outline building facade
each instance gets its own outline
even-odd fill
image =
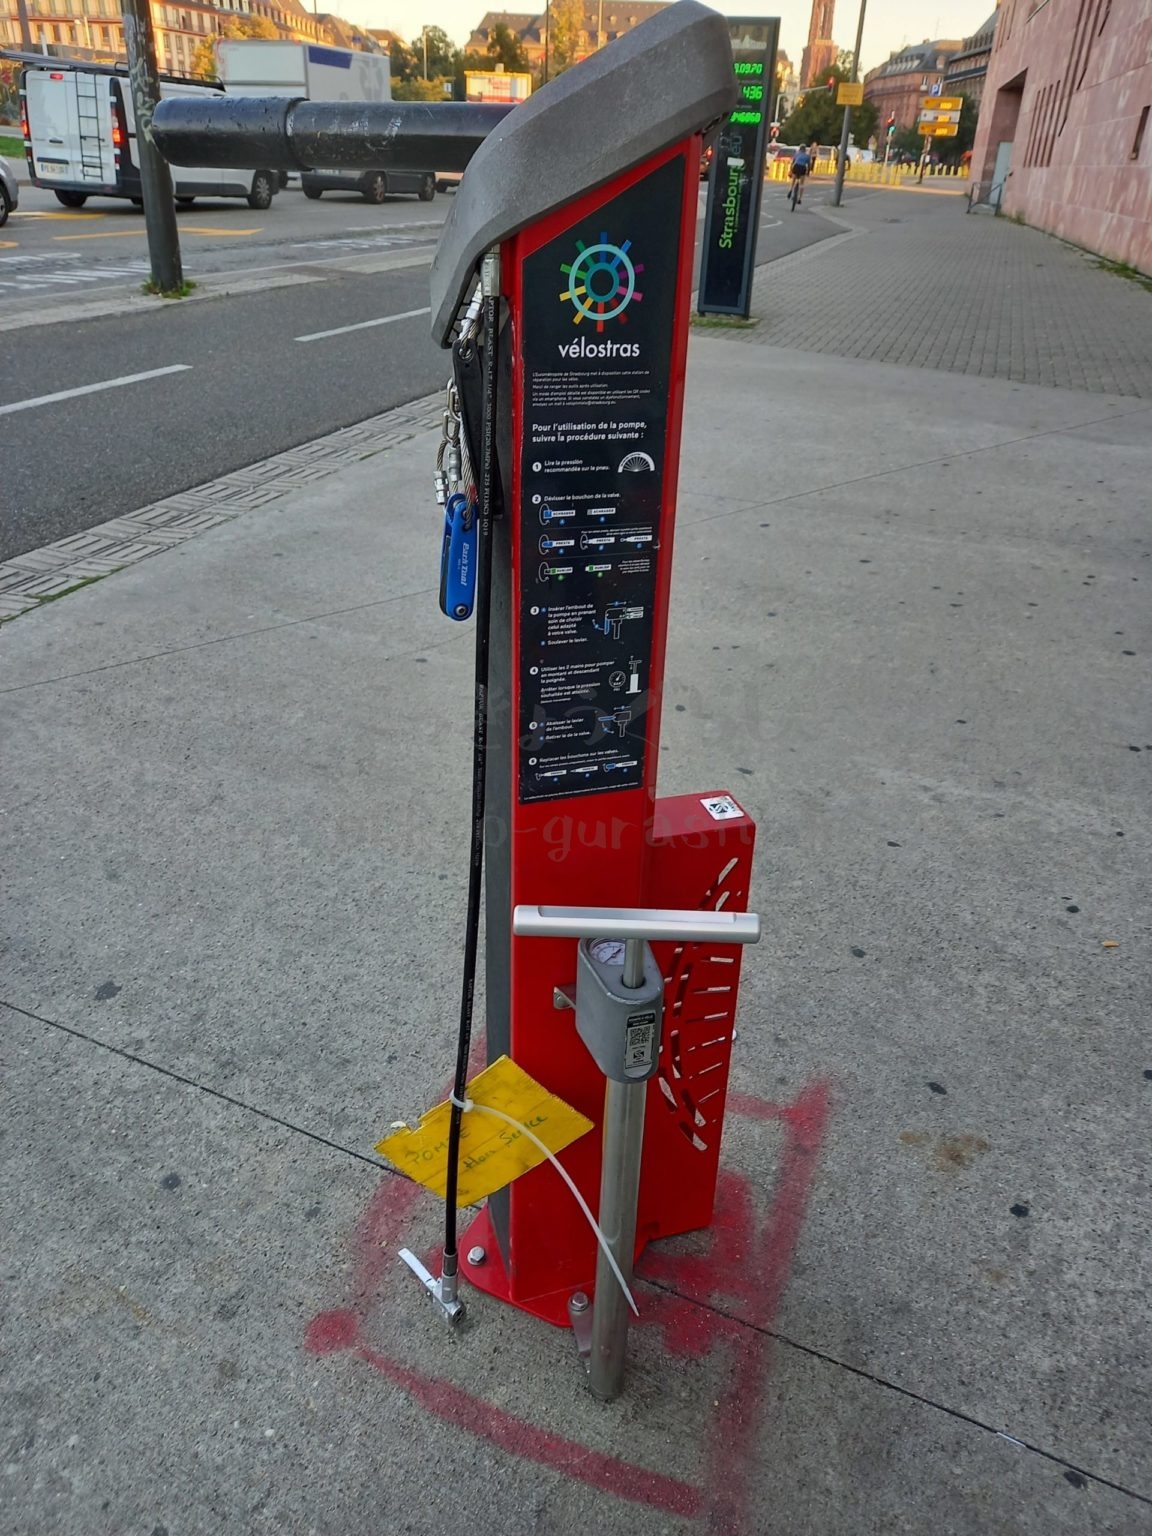
[[[960,40],[928,40],[901,50],[865,75],[865,99],[876,104],[882,131],[890,115],[897,130],[914,126],[918,121],[922,96],[942,94],[948,61],[962,46]]]
[[[585,1],[580,18],[573,63],[586,58],[606,44],[625,34],[665,7],[667,0],[594,0],[593,4]],[[504,25],[521,42],[531,70],[543,72],[548,49],[548,14],[488,12],[473,31],[466,46],[468,52],[484,53],[493,32],[498,25]],[[554,18],[553,31],[557,30]]]
[[[950,57],[945,65],[943,94],[950,96],[964,96],[978,106],[982,98],[985,79],[993,47],[999,11],[994,11],[977,32],[962,41],[959,50]]]
[[[160,71],[185,77],[195,72],[195,55],[205,40],[215,40],[231,23],[268,22],[281,39],[323,43],[378,52],[378,45],[365,32],[335,16],[309,11],[297,0],[180,0],[176,5],[152,0],[152,13]],[[105,62],[123,62],[125,57],[119,0],[26,0],[31,45],[34,50],[64,57],[88,58]],[[15,0],[0,0],[0,47],[21,48],[24,44]]]
[[[972,175],[990,183],[1003,212],[1152,276],[1152,6],[1144,0],[1003,0],[973,151]]]
[[[835,64],[838,50],[832,39],[832,31],[834,20],[835,0],[813,0],[807,44],[802,52],[800,76],[801,88],[824,83],[828,68]]]

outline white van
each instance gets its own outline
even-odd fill
[[[32,184],[52,191],[65,207],[78,208],[92,195],[143,201],[136,152],[135,116],[126,67],[47,58],[43,65],[26,65],[21,76],[21,102],[26,156]],[[280,185],[278,174],[269,170],[171,167],[176,203],[188,206],[196,196],[244,198],[253,209],[267,209]],[[161,77],[160,96],[219,95],[221,88]]]

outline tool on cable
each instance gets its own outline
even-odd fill
[[[407,1249],[400,1255],[425,1286],[437,1306],[450,1321],[459,1321],[465,1311],[458,1297],[457,1193],[459,1152],[471,1043],[482,893],[489,692],[490,608],[492,564],[492,524],[497,498],[496,431],[497,360],[500,319],[500,257],[494,248],[481,261],[479,285],[463,317],[460,336],[453,346],[454,377],[444,418],[444,438],[437,457],[436,484],[438,501],[443,487],[446,521],[440,594],[442,611],[456,619],[468,616],[453,607],[474,609],[476,618],[474,684],[473,761],[468,888],[457,1047],[447,1151],[444,1252],[439,1280]],[[471,476],[474,461],[468,445],[476,443],[464,423],[468,409],[466,398],[478,368],[482,382],[479,461],[473,493],[459,490],[466,468]],[[460,519],[455,545],[446,524],[449,516]],[[467,505],[450,512],[450,505],[459,498]]]

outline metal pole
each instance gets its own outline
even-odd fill
[[[550,6],[551,0],[546,0],[545,17],[544,55],[543,64],[543,78],[542,83],[547,83],[549,79],[550,26]]]
[[[631,1285],[634,1263],[637,1207],[647,1092],[647,1082],[625,1083],[607,1079],[605,1099],[603,1156],[599,1211],[600,1226],[626,1281]],[[602,1250],[598,1250],[589,1370],[590,1391],[598,1401],[609,1402],[622,1391],[626,1356],[629,1308],[618,1281]]]
[[[423,54],[424,72],[424,78],[427,83],[429,77],[428,72],[427,33],[427,26],[423,26],[422,31]]]
[[[152,127],[153,114],[159,101],[160,92],[150,0],[123,0],[122,19],[136,126],[136,147],[153,284],[162,292],[171,292],[182,287],[183,278],[170,169],[155,143]]]
[[[31,52],[33,47],[29,17],[27,6],[27,0],[17,0],[17,8],[21,37],[21,46],[24,51]]]
[[[927,161],[928,151],[929,139],[926,135],[923,140],[922,151],[919,168],[918,185],[922,184],[924,178],[925,166]]]
[[[609,1079],[606,1085],[599,1223],[624,1278],[631,1285],[634,1264],[636,1221],[647,1090],[647,1082],[625,1083]],[[603,1403],[617,1398],[623,1387],[628,1327],[628,1305],[618,1281],[602,1250],[598,1250],[589,1375],[591,1394]],[[621,983],[630,990],[642,987],[645,977],[646,941],[630,938],[626,943]]]
[[[841,206],[852,111],[851,106],[845,106],[833,201],[833,206]],[[866,0],[861,0],[853,59],[851,79],[854,84],[857,80],[866,6]]]

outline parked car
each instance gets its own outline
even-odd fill
[[[18,206],[18,190],[15,175],[11,166],[4,158],[0,157],[0,227],[5,224],[10,212]]]
[[[326,191],[345,190],[358,192],[370,203],[381,204],[392,194],[413,194],[423,201],[433,201],[437,188],[437,178],[434,172],[400,172],[379,170],[364,172],[334,169],[301,172],[301,188],[306,198],[316,200]]]

